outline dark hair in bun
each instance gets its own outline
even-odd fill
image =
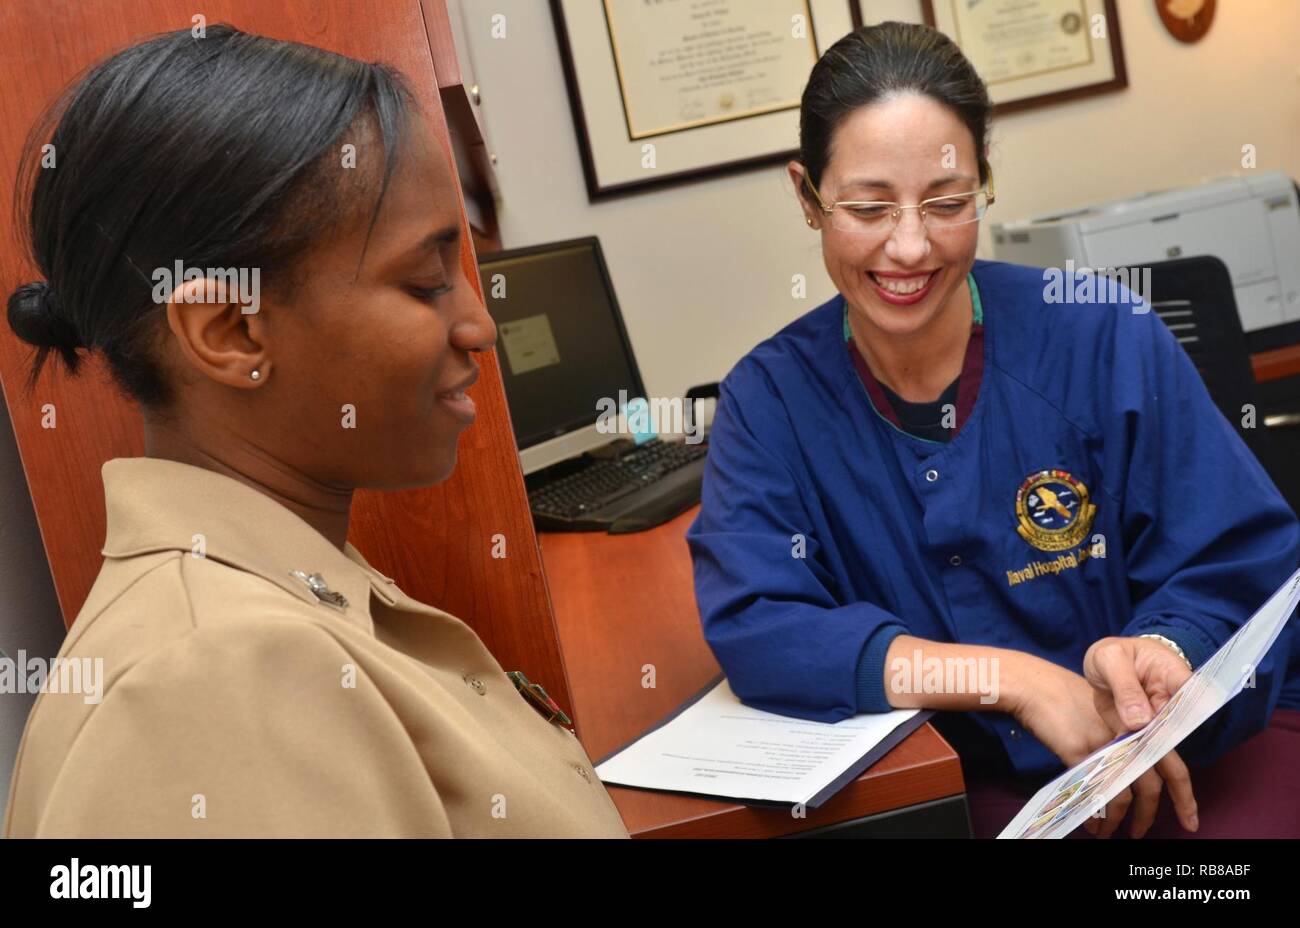
[[[301,257],[331,227],[370,208],[372,228],[392,174],[414,100],[396,71],[302,44],[265,38],[217,23],[200,38],[187,29],[163,34],[125,49],[92,68],[49,109],[31,132],[20,164],[15,197],[16,227],[29,234],[32,256],[45,282],[24,284],[9,297],[7,319],[15,334],[38,349],[30,380],[34,384],[49,353],[55,350],[75,373],[81,348],[102,352],[117,383],[145,406],[166,407],[172,396],[158,366],[156,345],[167,333],[151,274],[181,261],[188,268],[257,268],[265,290],[281,294],[291,285]],[[339,149],[346,132],[362,118],[374,127],[383,145],[359,145],[359,171],[339,171]]]
[[[37,370],[50,350],[58,351],[70,370],[75,372],[79,362],[77,349],[84,347],[74,325],[59,314],[56,298],[47,282],[35,282],[20,286],[8,299],[8,322],[19,338],[41,349]]]

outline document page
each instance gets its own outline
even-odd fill
[[[609,784],[700,794],[733,799],[818,806],[921,723],[917,710],[896,710],[879,714],[861,714],[837,723],[818,723],[761,711],[743,705],[724,680],[666,724],[650,732],[595,768],[600,779]],[[899,730],[912,720],[915,725]]]

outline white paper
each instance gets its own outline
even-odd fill
[[[663,727],[654,730],[596,768],[597,775],[607,784],[696,793],[734,799],[806,804],[919,710],[897,710],[875,714],[861,714],[834,724],[808,721],[756,710],[741,704],[725,680]]]
[[[1115,740],[1043,787],[1005,828],[998,838],[1059,838],[1070,833],[1156,763],[1253,680],[1254,670],[1277,638],[1300,599],[1300,570],[1293,574],[1227,642],[1188,679],[1144,728]]]

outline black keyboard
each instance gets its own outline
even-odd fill
[[[670,443],[654,439],[610,458],[586,456],[529,477],[529,499],[536,528],[543,531],[607,531],[614,533],[637,531],[666,522],[698,502],[707,445]]]

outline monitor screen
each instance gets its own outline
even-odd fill
[[[602,400],[645,395],[597,239],[586,239],[484,255],[479,263],[485,302],[498,327],[497,353],[518,447],[523,449],[595,423],[602,407],[597,404]]]

